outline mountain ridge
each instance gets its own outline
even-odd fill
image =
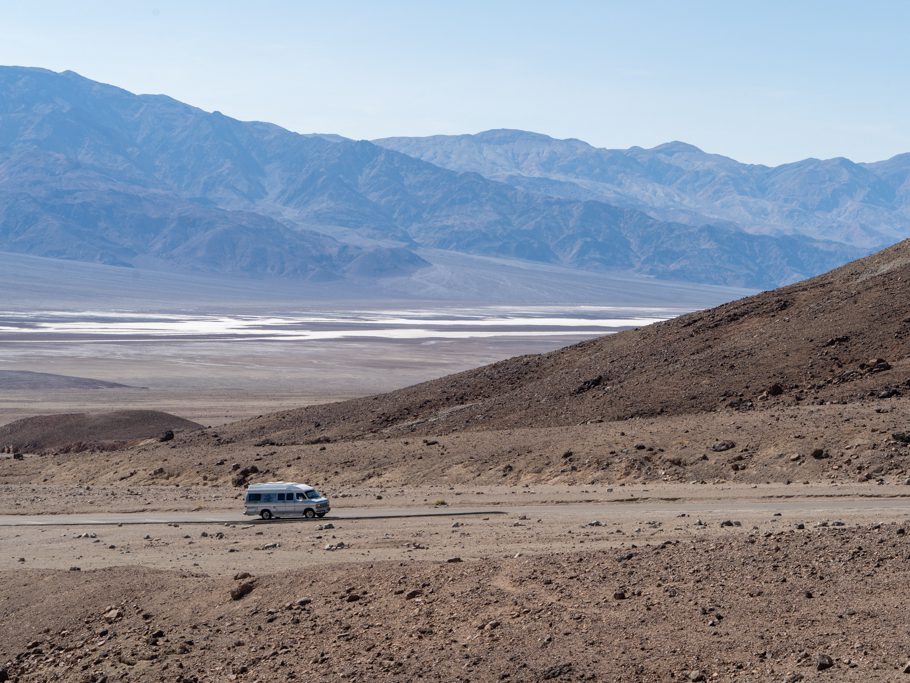
[[[417,247],[486,256],[518,258],[580,269],[637,273],[660,278],[757,288],[798,280],[862,253],[861,249],[799,236],[750,235],[722,222],[696,225],[656,219],[644,211],[589,199],[578,200],[532,192],[470,172],[456,172],[371,143],[322,134],[300,135],[265,122],[241,122],[216,112],[211,114],[163,95],[138,95],[77,76],[24,68],[0,69],[0,250],[111,264],[332,281],[407,275],[429,265],[416,253]]]
[[[531,191],[579,199],[593,199],[647,211],[656,218],[698,224],[727,221],[748,232],[768,234],[802,234],[866,248],[880,248],[910,235],[910,154],[900,154],[881,162],[857,163],[843,157],[801,160],[773,167],[759,164],[745,164],[719,154],[707,153],[691,144],[675,140],[651,148],[605,149],[572,138],[561,140],[540,134],[510,129],[499,129],[471,135],[383,138],[374,142],[453,170],[472,171]]]

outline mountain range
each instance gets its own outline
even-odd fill
[[[908,161],[906,155],[878,164],[857,165],[846,160],[810,161],[776,169],[747,166],[676,142],[650,150],[601,151],[579,141],[561,141],[521,131],[493,131],[475,136],[354,141],[335,135],[301,135],[267,123],[237,121],[218,112],[209,113],[161,95],[138,95],[76,75],[23,67],[0,67],[0,252],[155,270],[211,273],[230,277],[368,283],[420,273],[448,255],[501,259],[602,273],[626,273],[687,282],[766,288],[822,272],[908,233]]]
[[[604,201],[617,206],[642,210],[659,219],[697,224],[725,221],[753,234],[800,234],[861,247],[880,248],[910,235],[910,154],[902,154],[882,162],[862,164],[844,158],[808,159],[775,167],[740,163],[728,157],[706,153],[694,146],[680,142],[667,143],[648,150],[638,147],[622,150],[599,149],[576,139],[561,140],[519,130],[493,130],[473,135],[380,139],[376,143],[455,171],[474,172],[527,190],[571,199]]]

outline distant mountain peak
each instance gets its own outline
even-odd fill
[[[478,133],[472,137],[481,142],[492,144],[507,144],[519,141],[551,141],[555,139],[545,134],[516,129],[501,128],[503,129],[492,129]]]
[[[652,151],[659,152],[671,155],[685,153],[691,153],[704,154],[704,151],[694,145],[680,141],[671,141],[652,148]]]

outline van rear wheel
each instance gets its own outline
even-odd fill
[[[316,515],[315,511],[311,508],[307,508],[304,512],[304,516],[307,518],[311,519],[315,517]]]
[[[270,520],[273,516],[270,510],[265,509],[260,512],[260,515],[263,520]]]

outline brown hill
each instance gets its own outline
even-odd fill
[[[268,439],[284,443],[305,443],[376,435],[431,434],[528,426],[563,426],[644,416],[691,413],[724,409],[748,410],[760,405],[791,405],[878,400],[910,392],[910,240],[810,280],[647,327],[577,344],[548,354],[518,357],[383,395],[283,412],[241,422],[221,431],[226,437]]]
[[[145,410],[123,410],[108,412],[44,415],[21,419],[0,427],[0,451],[17,453],[22,452],[74,452],[88,450],[111,450],[139,440],[164,437],[166,432],[201,429],[201,425],[165,412]]]
[[[0,370],[0,389],[5,390],[91,389],[120,388],[135,388],[127,385],[90,378],[26,371]]]

